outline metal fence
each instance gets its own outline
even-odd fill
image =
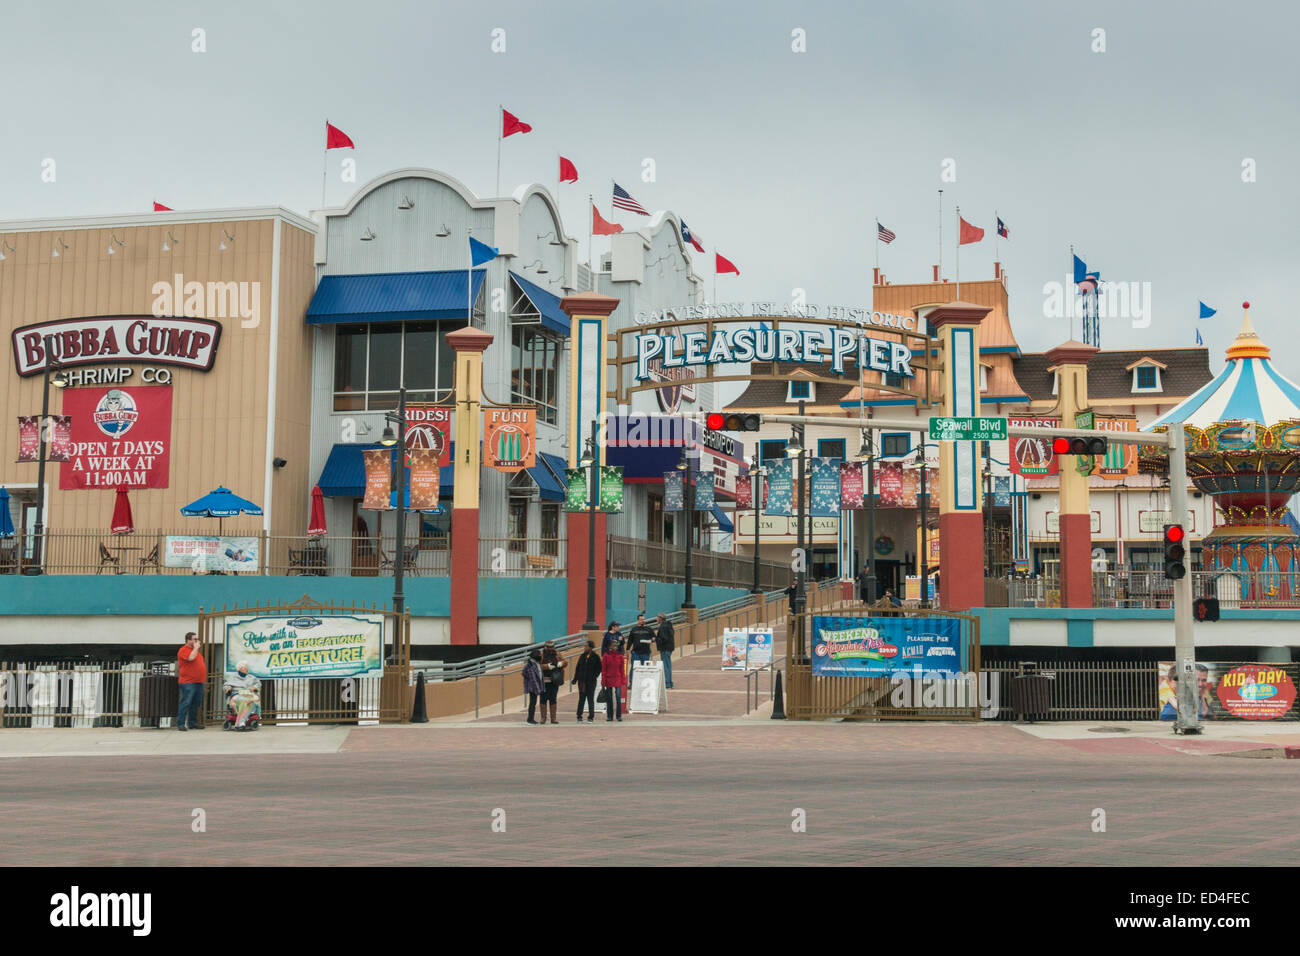
[[[141,681],[151,673],[147,664],[116,661],[83,662],[51,661],[0,662],[0,728],[67,728],[159,726],[157,721],[141,717]],[[170,726],[170,718],[162,725]]]
[[[1051,677],[1050,705],[1047,720],[1110,720],[1151,721],[1159,718],[1158,689],[1159,669],[1157,663],[1136,661],[1118,662],[1062,661],[1043,665],[1036,673]],[[984,673],[997,676],[997,680],[988,682],[990,690],[996,688],[997,714],[991,719],[1014,720],[1017,716],[1012,707],[1012,684],[1022,672],[1020,663],[1000,662],[984,665]]]
[[[661,542],[651,542],[610,535],[608,547],[609,577],[632,578],[673,582],[685,580],[685,553],[683,547]],[[692,553],[692,579],[694,583],[703,585],[752,587],[754,576],[753,558],[696,549]],[[759,587],[764,590],[783,588],[789,583],[791,572],[789,562],[759,560]]]
[[[1217,596],[1222,608],[1300,607],[1300,572],[1228,572],[1191,570],[1193,596]],[[1092,603],[1095,607],[1168,609],[1172,606],[1174,582],[1165,576],[1162,569],[1123,569],[1092,573]],[[1060,607],[1060,584],[1056,578],[985,578],[985,599],[987,607]]]

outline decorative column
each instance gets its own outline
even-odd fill
[[[481,439],[481,404],[483,353],[493,340],[492,334],[472,327],[465,327],[447,334],[446,342],[456,353],[454,439],[455,443],[453,501],[450,564],[450,642],[454,645],[478,644],[478,578]]]
[[[940,600],[943,610],[963,611],[984,605],[983,496],[978,443],[973,441],[939,442],[939,474]],[[942,364],[942,409],[937,414],[947,417],[974,417],[980,415],[979,378],[979,326],[991,308],[959,300],[932,308],[923,318],[937,341]],[[924,598],[928,582],[921,581],[921,593]],[[924,534],[920,547],[929,548]]]
[[[1061,607],[1093,607],[1091,553],[1091,521],[1089,476],[1080,472],[1077,465],[1080,460],[1091,462],[1093,456],[1065,456],[1059,458],[1059,519],[1061,574]],[[1088,408],[1087,367],[1097,348],[1074,341],[1069,341],[1047,352],[1049,371],[1057,372],[1059,411],[1063,428],[1074,428],[1076,414]]]
[[[570,468],[577,468],[594,419],[599,421],[605,406],[605,393],[608,389],[605,339],[608,316],[619,306],[620,299],[593,292],[583,292],[562,298],[559,306],[571,319],[571,346],[569,351],[568,462]],[[595,545],[591,563],[595,573],[595,621],[606,623],[607,544],[606,517],[604,513],[566,512],[566,572],[568,581],[567,632],[578,633],[586,619],[587,581],[589,570],[589,522],[595,522]],[[595,451],[597,465],[603,466],[607,459],[601,429]]]

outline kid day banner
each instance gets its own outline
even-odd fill
[[[1300,710],[1296,708],[1297,684],[1300,680],[1300,664],[1208,663],[1197,662],[1193,668],[1201,720],[1248,720],[1257,721],[1280,720],[1292,721],[1300,720]],[[1173,661],[1159,662],[1157,691],[1161,720],[1174,720],[1177,715],[1177,688],[1178,672]]]
[[[302,615],[297,617],[253,616],[231,620],[226,624],[225,645],[225,673],[233,673],[240,661],[248,661],[250,673],[261,679],[301,677],[321,677],[340,678],[383,675],[383,615]]]

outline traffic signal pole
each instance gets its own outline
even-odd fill
[[[1200,705],[1200,693],[1195,664],[1195,649],[1192,610],[1193,593],[1191,572],[1173,582],[1174,629],[1176,666],[1178,670],[1178,716],[1173,727],[1176,733],[1201,734],[1199,711]],[[1183,525],[1188,509],[1185,446],[1185,433],[1180,425],[1168,430],[1169,450],[1170,507],[1174,524]],[[1186,563],[1191,564],[1189,551]]]

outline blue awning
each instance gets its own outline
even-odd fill
[[[326,276],[321,279],[307,311],[307,324],[331,324],[349,322],[388,322],[413,320],[466,319],[468,307],[467,286],[468,270],[443,270],[439,271]],[[485,278],[485,269],[475,269],[473,273],[473,297],[477,299]]]
[[[715,505],[711,511],[717,521],[720,529],[724,532],[729,533],[735,532],[733,523],[727,514]]]
[[[519,285],[521,289],[538,311],[541,317],[541,324],[551,331],[567,336],[570,332],[570,321],[568,315],[560,308],[560,298],[547,290],[525,279],[511,270],[510,275]]]
[[[363,498],[365,493],[364,450],[385,448],[380,443],[361,443],[357,444],[335,443],[332,448],[317,483],[325,497]],[[450,493],[453,487],[453,467],[448,465],[440,468],[440,496]],[[391,452],[396,456],[396,448]],[[454,455],[454,442],[451,450]]]
[[[541,451],[538,455],[538,463],[527,471],[538,487],[541,499],[547,501],[565,501],[567,486],[565,480],[565,472],[567,465],[564,459]]]

